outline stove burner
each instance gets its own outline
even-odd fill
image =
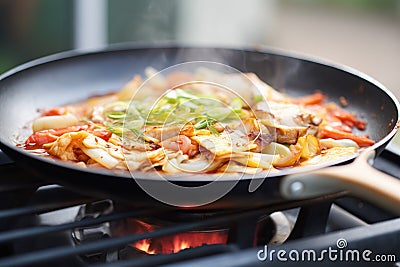
[[[173,226],[177,224],[203,220],[226,213],[226,211],[200,212],[198,211],[174,210],[162,215],[159,214],[151,217],[135,218],[128,218],[85,227],[75,228],[72,232],[72,236],[77,244],[81,244],[105,238],[116,237],[123,237],[129,235],[135,235],[152,232],[163,227]],[[225,245],[236,241],[233,233],[236,226],[227,224],[228,225],[214,225],[172,235],[151,239],[142,239],[118,250],[119,258],[127,258],[142,257],[146,255],[159,254],[166,254],[177,253],[183,250],[203,246],[221,244]],[[265,244],[281,244],[288,238],[293,227],[294,222],[290,219],[282,212],[275,212],[271,214],[262,216],[253,222],[255,226],[253,234],[253,242],[247,247]],[[112,213],[114,210],[129,209],[134,207],[124,207],[115,203],[110,200],[105,200],[86,204],[81,206],[75,218],[76,222],[90,218],[94,218]],[[104,257],[111,259],[116,258],[109,256],[110,252],[104,256],[102,252],[85,255],[87,259]],[[112,255],[116,251],[111,251]]]
[[[109,222],[105,223],[88,227],[76,228],[72,233],[74,240],[78,243],[82,243],[93,240],[110,237],[111,235],[109,229]],[[113,210],[113,205],[111,200],[105,200],[101,201],[95,202],[88,204],[82,205],[79,210],[76,216],[75,220],[78,221],[84,220],[88,218],[96,218],[103,215],[110,214]]]

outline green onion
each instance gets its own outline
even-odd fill
[[[207,128],[215,135],[219,136],[219,132],[211,125],[210,124]]]
[[[129,129],[130,131],[134,133],[137,137],[141,138],[144,134],[138,130],[136,129]]]
[[[225,106],[213,96],[202,95],[193,93],[189,91],[178,88],[167,92],[153,107],[141,101],[127,101],[123,102],[119,101],[107,105],[104,114],[105,116],[113,121],[109,126],[111,131],[119,135],[123,134],[124,129],[128,129],[132,132],[138,131],[145,125],[165,125],[184,124],[190,121],[194,124],[194,129],[209,129],[213,134],[218,134],[213,124],[219,121],[225,121],[236,120],[242,109],[243,102],[239,97],[233,98],[229,106]],[[121,126],[124,121],[125,125]]]
[[[144,120],[133,120],[129,121],[125,121],[124,128],[133,129],[138,129],[142,128],[144,124]]]
[[[113,112],[109,112],[107,115],[108,118],[109,116],[109,118],[117,120],[124,119],[126,115],[126,113],[121,111],[111,111]]]
[[[196,109],[200,106],[196,104],[195,105],[194,101],[186,99],[179,99],[179,105],[182,106],[193,109]]]
[[[254,95],[254,102],[257,103],[263,101],[263,96],[261,95]]]
[[[230,108],[222,107],[217,107],[211,109],[206,112],[206,115],[214,119],[219,121],[223,121],[225,119],[230,115],[232,111]]]
[[[198,96],[187,91],[181,90],[183,89],[177,88],[179,89],[173,90],[176,92],[176,96],[180,98],[192,99],[196,99],[200,98]]]
[[[111,132],[117,135],[122,136],[123,134],[123,127],[118,127],[114,125],[110,125],[110,124],[106,126],[106,129]]]
[[[140,131],[136,129],[128,129],[132,132],[139,138],[145,141],[145,142],[154,143],[158,142],[159,140],[156,139],[152,137],[147,135]]]
[[[197,123],[193,126],[195,130],[196,129],[197,130],[206,128],[207,126],[207,119],[203,119],[205,120],[202,120]]]
[[[212,124],[216,122],[216,120],[215,119],[208,117],[204,119],[203,119],[196,123],[193,127],[197,130],[203,129],[207,128],[209,130],[215,135],[219,135],[219,133]]]
[[[128,102],[121,101],[117,101],[106,105],[104,108],[107,112],[108,110],[112,111],[122,111],[126,110],[128,106]]]
[[[234,100],[233,98],[230,104],[231,109],[232,108],[234,112],[239,113],[241,112],[243,106],[243,102],[239,97],[235,97]]]

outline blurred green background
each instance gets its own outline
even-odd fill
[[[0,73],[16,65],[31,59],[51,53],[61,51],[72,48],[73,42],[72,25],[71,20],[73,16],[72,11],[71,1],[65,0],[30,0],[26,1],[22,0],[0,0]]]

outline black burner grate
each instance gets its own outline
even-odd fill
[[[152,232],[116,237],[105,234],[100,238],[79,243],[74,242],[72,235],[77,228],[91,227],[126,218],[159,217],[172,212],[168,207],[151,208],[126,206],[105,214],[100,213],[77,221],[57,221],[57,217],[52,223],[42,219],[53,213],[64,213],[70,208],[75,208],[88,203],[95,203],[102,200],[73,192],[61,186],[51,185],[26,173],[1,155],[0,160],[1,183],[0,190],[1,209],[0,214],[0,266],[119,266],[158,266],[162,265],[175,266],[265,266],[267,262],[258,260],[257,254],[263,246],[254,248],[252,242],[256,222],[262,217],[277,211],[287,210],[294,205],[274,205],[247,210],[234,210],[217,212],[211,216],[205,216],[200,220],[180,221]],[[271,249],[288,251],[305,248],[319,252],[335,245],[338,239],[345,238],[351,248],[369,249],[377,253],[392,254],[400,261],[400,220],[360,200],[349,198],[339,198],[332,207],[327,228],[323,218],[315,218],[316,213],[319,217],[327,216],[331,203],[319,199],[297,202],[296,206],[301,207],[300,213],[301,217],[288,241]],[[120,253],[126,245],[142,239],[155,238],[183,232],[215,226],[216,225],[232,225],[231,231],[234,238],[230,237],[227,244],[208,245],[184,250],[178,253],[165,255],[145,256],[120,260]],[[394,176],[399,176],[399,156],[386,149],[376,161],[375,166]],[[303,264],[307,266],[310,262],[286,262],[287,266]],[[278,266],[283,264],[275,259],[267,266]],[[379,264],[379,266],[394,266],[394,261]],[[331,261],[323,263],[325,267],[336,263]],[[287,211],[288,217],[293,212],[297,214],[297,210]],[[300,222],[307,223],[299,229]],[[315,224],[319,219],[323,225]],[[350,262],[340,262],[342,266]],[[331,232],[325,233],[326,229]]]

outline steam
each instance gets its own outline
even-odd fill
[[[275,7],[275,1],[252,0],[248,1],[234,0],[230,1],[218,0],[208,0],[196,1],[190,0],[188,1],[180,1],[179,8],[179,22],[177,25],[177,39],[180,41],[199,44],[233,46],[264,43],[274,28],[272,24]]]

